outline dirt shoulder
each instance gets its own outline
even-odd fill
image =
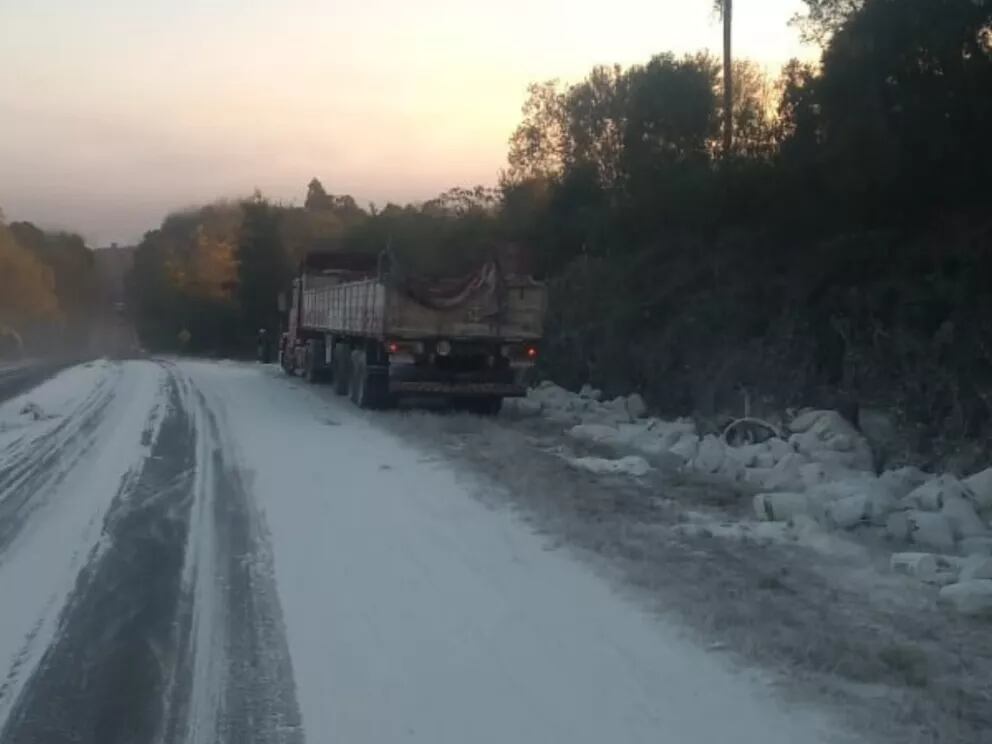
[[[381,419],[394,431],[464,468],[467,475],[483,480],[478,496],[489,503],[512,506],[556,547],[568,548],[621,581],[638,601],[681,622],[696,641],[749,666],[755,665],[771,673],[791,701],[829,706],[849,719],[852,730],[874,741],[975,744],[992,740],[992,635],[987,621],[953,615],[936,606],[937,589],[887,571],[892,548],[870,538],[751,521],[751,495],[729,486],[672,471],[653,471],[641,479],[622,475],[597,475],[572,469],[560,455],[587,454],[543,420],[514,421],[412,411],[390,414]]]

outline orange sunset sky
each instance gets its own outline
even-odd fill
[[[619,0],[603,1],[504,0],[500,2],[368,0],[360,3],[330,1],[192,0],[0,0],[0,205],[8,220],[21,219],[81,231],[94,245],[133,242],[175,208],[259,189],[276,200],[300,202],[308,179],[317,174],[331,193],[352,193],[360,203],[421,200],[454,185],[495,184],[529,82],[555,78],[578,80],[596,63],[641,63],[659,51],[721,50],[721,28],[708,0]],[[811,56],[787,21],[801,8],[800,0],[736,0],[735,53],[775,67],[793,56]]]

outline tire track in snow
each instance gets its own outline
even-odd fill
[[[66,373],[67,377],[82,378],[82,385],[88,383],[83,374],[96,377],[82,395],[80,391],[80,379],[68,383],[64,380],[59,380],[63,385],[67,384],[74,392],[69,394],[70,401],[71,410],[64,414],[46,412],[38,406],[36,412],[42,422],[58,419],[59,423],[39,431],[28,424],[20,424],[8,421],[0,421],[0,433],[16,432],[24,425],[21,436],[15,436],[0,447],[0,487],[8,488],[15,475],[30,468],[26,467],[38,457],[38,447],[53,438],[59,438],[60,432],[77,423],[94,404],[110,393],[108,376],[113,375],[119,378],[122,372],[122,366],[105,363],[91,363],[80,368],[76,368]],[[37,400],[47,403],[46,394],[50,392],[49,388],[43,387],[25,395],[19,400],[1,405],[11,414],[19,409],[37,406]],[[37,424],[38,418],[32,423]]]
[[[185,573],[186,595],[181,654],[185,661],[177,671],[171,711],[163,739],[168,744],[211,744],[224,741],[233,744],[303,744],[303,735],[282,615],[276,593],[268,533],[245,480],[244,470],[238,466],[223,432],[222,423],[201,392],[186,378],[183,383],[188,407],[193,410],[198,436],[195,499]]]
[[[285,633],[275,587],[267,530],[252,498],[246,473],[226,447],[222,422],[203,396],[175,366],[165,363],[165,412],[152,411],[144,437],[148,450],[140,465],[125,474],[102,520],[102,536],[78,562],[81,567],[70,595],[53,595],[33,630],[25,627],[25,648],[13,662],[5,688],[0,685],[0,741],[9,744],[41,742],[84,744],[199,743],[302,744],[303,736]],[[76,469],[56,458],[52,465],[76,476]],[[104,423],[96,422],[93,436],[105,437]],[[39,454],[34,468],[47,460]]]
[[[153,740],[163,715],[163,690],[174,660],[171,656],[174,617],[192,496],[193,452],[189,422],[179,403],[176,385],[170,381],[169,404],[150,455],[141,469],[125,479],[104,520],[104,550],[82,570],[72,597],[61,616],[59,633],[21,695],[0,738],[6,744],[37,742],[97,742],[109,744]]]
[[[121,375],[121,367],[113,367],[108,372],[74,410],[50,430],[34,438],[27,436],[14,442],[0,453],[0,462],[8,463],[0,469],[0,557],[33,513],[44,505],[45,499],[89,452],[96,442],[95,434],[113,398],[113,390]]]
[[[0,621],[0,741],[8,742],[11,712],[25,700],[25,692],[44,670],[52,647],[56,646],[79,588],[85,584],[88,568],[96,564],[107,546],[101,528],[115,496],[131,492],[160,425],[161,370],[151,364],[113,365],[112,390],[105,388],[107,379],[79,367],[67,372],[60,391],[46,391],[68,405],[77,390],[108,389],[109,402],[104,402],[104,394],[93,390],[81,396],[91,404],[75,407],[65,419],[77,419],[79,410],[88,410],[85,427],[69,426],[53,442],[65,442],[67,463],[51,463],[56,476],[35,480],[36,472],[25,475],[40,488],[32,497],[33,518],[22,521],[0,558],[0,598],[4,598]],[[32,459],[35,468],[49,468],[48,449],[36,448],[39,456]],[[81,452],[70,437],[93,428]],[[43,404],[45,391],[38,392]]]

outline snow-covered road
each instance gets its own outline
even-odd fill
[[[424,447],[389,433],[378,416],[359,412],[325,390],[307,388],[267,368],[239,363],[101,362],[66,370],[34,390],[0,405],[0,742],[311,742],[460,744],[464,742],[668,742],[682,744],[827,742],[839,737],[832,723],[814,710],[786,706],[774,698],[758,674],[732,670],[722,657],[691,645],[684,633],[651,615],[566,551],[558,550],[512,514],[475,500],[478,484]]]
[[[64,362],[49,360],[30,359],[13,362],[0,362],[0,402],[36,385],[66,365]]]

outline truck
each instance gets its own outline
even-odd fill
[[[338,252],[311,252],[301,262],[290,293],[287,328],[279,342],[279,360],[287,374],[304,376],[309,382],[330,381],[336,394],[349,396],[360,408],[385,408],[403,397],[442,396],[459,408],[491,416],[500,410],[503,398],[525,396],[524,375],[537,362],[546,305],[546,286],[529,275],[509,270],[495,258],[467,276],[448,279],[426,279],[403,272],[388,252],[377,254]]]

